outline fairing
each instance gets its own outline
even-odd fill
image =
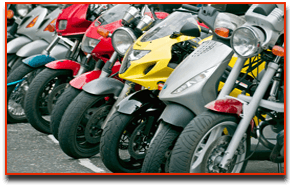
[[[153,27],[137,40],[133,45],[133,50],[138,50],[151,51],[143,57],[137,60],[133,61],[128,61],[129,49],[125,56],[122,63],[121,69],[126,69],[119,74],[120,78],[131,81],[152,90],[158,89],[158,82],[165,82],[174,69],[167,67],[172,57],[172,53],[171,49],[174,44],[188,40],[193,39],[193,37],[184,36],[182,35],[176,38],[170,38],[170,35],[174,32],[179,32],[181,28],[185,23],[189,21],[197,24],[196,20],[195,20],[191,14],[177,12],[170,15],[163,21]],[[153,36],[152,34],[156,28],[161,28],[156,36]],[[176,23],[180,23],[175,25],[170,25],[170,20],[177,20]],[[151,65],[152,69],[148,72],[146,71]],[[144,38],[148,38],[148,40],[144,42]],[[127,65],[128,69],[124,68]],[[151,41],[149,41],[149,37]]]
[[[39,36],[35,35],[36,32],[40,25],[44,19],[46,15],[48,10],[47,9],[40,6],[38,6],[27,14],[22,20],[22,21],[19,26],[17,30],[17,34],[24,35],[28,37],[33,40],[39,39]],[[34,26],[27,28],[28,24],[37,16],[38,16],[38,18],[34,25]]]
[[[63,10],[62,13],[59,14],[56,24],[56,31],[57,31],[59,35],[65,36],[78,35],[83,35],[92,22],[87,20],[86,21],[86,16],[89,4],[74,4]],[[59,24],[60,20],[67,20],[67,24],[66,29],[62,30],[59,30]]]

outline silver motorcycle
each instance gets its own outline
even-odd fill
[[[234,30],[231,37],[231,48],[239,58],[237,60],[216,100],[206,105],[203,112],[198,115],[188,124],[179,137],[172,151],[169,166],[169,172],[180,173],[188,172],[193,173],[239,173],[244,171],[250,156],[250,136],[256,138],[264,145],[273,151],[272,152],[269,159],[279,164],[279,172],[281,172],[281,164],[284,160],[284,81],[283,73],[284,71],[284,61],[283,57],[284,53],[284,12],[274,4],[262,4],[260,5],[252,5],[245,15],[246,22],[241,26]],[[240,84],[238,77],[245,64],[246,60],[254,57],[264,59],[266,62],[265,72],[255,78],[249,86],[254,92],[249,95],[243,91],[237,98],[228,96],[233,89]],[[263,132],[264,126],[272,126],[272,130],[277,133],[277,139],[276,144],[271,143],[264,137]],[[253,120],[255,115],[259,120]],[[256,128],[256,122],[260,122],[258,126]]]
[[[30,56],[42,53],[42,51],[46,49],[54,40],[57,37],[55,31],[51,29],[56,19],[61,11],[61,8],[55,8],[53,11],[49,12],[47,8],[45,8],[38,6],[30,12],[20,21],[17,29],[17,33],[15,33],[19,36],[7,43],[7,61],[8,73],[16,68],[21,64],[23,59]],[[68,50],[68,46],[64,42],[60,42],[55,45],[51,52],[51,56],[53,56],[58,59],[64,58],[66,53]]]
[[[172,149],[179,135],[189,122],[196,116],[205,111],[204,105],[213,100],[217,97],[220,81],[223,81],[226,76],[225,71],[230,68],[228,64],[232,66],[236,59],[233,55],[234,53],[229,44],[230,34],[238,27],[245,23],[244,19],[236,15],[228,13],[220,13],[212,6],[201,7],[196,17],[209,27],[213,34],[213,39],[204,42],[182,62],[168,78],[159,94],[159,99],[167,105],[159,118],[159,126],[151,142],[142,167],[142,173],[168,172],[169,162]],[[187,32],[181,31],[189,35],[194,34],[194,27],[189,25],[183,28],[187,28]],[[196,12],[200,8],[192,9],[190,5],[182,5],[183,8]]]

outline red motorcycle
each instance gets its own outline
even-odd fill
[[[88,52],[81,51],[81,43],[86,31],[97,17],[98,17],[102,11],[107,9],[112,5],[106,6],[108,5],[82,4],[75,4],[63,10],[56,22],[56,30],[58,34],[58,39],[68,38],[71,42],[73,46],[66,56],[66,59],[62,60],[58,60],[43,64],[45,66],[40,73],[38,73],[32,81],[26,94],[24,102],[24,111],[28,120],[35,129],[41,132],[50,133],[49,120],[48,116],[52,109],[54,102],[64,89],[69,81],[75,76],[84,72],[92,70],[94,68],[95,62],[94,58],[91,58],[91,55],[87,55]],[[106,61],[113,52],[113,49],[102,53],[105,57],[101,59]],[[100,58],[94,57],[98,60]]]
[[[69,105],[78,94],[82,92],[82,89],[84,85],[94,80],[101,78],[109,77],[113,77],[118,79],[118,73],[120,66],[119,62],[124,54],[120,54],[120,50],[119,53],[116,48],[115,51],[108,62],[104,66],[100,72],[100,70],[96,70],[88,72],[70,81],[70,85],[65,91],[59,98],[52,112],[51,117],[51,121],[50,128],[51,126],[51,131],[55,138],[58,139],[58,133],[61,119],[64,113]],[[134,5],[134,7],[130,7],[127,11],[122,20],[118,20],[117,22],[120,23],[122,22],[123,27],[118,28],[118,31],[122,32],[122,29],[127,29],[129,28],[133,30],[136,29],[138,23],[138,19],[135,19],[134,23],[127,21],[132,19],[131,15],[132,15],[136,12],[132,11],[135,7],[142,8],[142,10],[146,10],[139,5]],[[95,109],[92,105],[91,108],[87,110],[86,116],[83,123],[88,123],[98,111],[96,107]],[[96,27],[97,32],[105,37],[111,36],[109,29],[109,27]],[[157,19],[165,19],[168,15],[168,13],[160,12],[156,12]],[[88,140],[91,142],[99,141],[97,137],[91,136],[87,133],[84,139]],[[104,119],[109,111],[110,111],[108,107],[108,110],[102,112]],[[88,151],[90,155],[95,153],[91,151],[91,148],[88,147]],[[153,15],[144,11],[143,13],[153,17]],[[110,98],[105,98],[106,102],[110,102]],[[134,89],[140,89],[138,86]],[[92,149],[95,149],[96,149],[94,145]],[[142,30],[139,34],[140,35],[142,34]],[[71,154],[65,151],[69,155]],[[126,50],[122,50],[125,52],[126,52]],[[89,125],[86,126],[89,128]],[[147,30],[147,28],[143,30]],[[146,24],[142,25],[145,26]]]

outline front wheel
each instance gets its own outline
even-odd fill
[[[49,103],[53,104],[53,99],[49,102],[51,96],[56,99],[61,95],[64,90],[66,85],[73,78],[71,70],[58,70],[50,69],[46,68],[41,72],[37,75],[30,85],[29,89],[26,95],[24,107],[25,112],[28,120],[31,125],[37,130],[43,133],[49,134],[51,133],[50,128],[50,123],[49,114],[50,116],[49,107]]]
[[[181,131],[182,130],[177,127],[173,126],[164,122],[161,122],[160,127],[161,125],[161,129],[156,136],[151,144],[149,149],[146,155],[142,168],[142,173],[161,173],[159,172],[165,173],[163,172],[169,173],[168,169],[171,152],[178,137]]]
[[[172,151],[170,162],[169,171],[173,173],[239,173],[244,172],[247,164],[246,158],[250,151],[250,138],[249,133],[246,134],[240,143],[236,153],[229,165],[227,170],[223,170],[218,166],[236,129],[238,122],[237,116],[233,115],[218,113],[210,111],[206,111],[192,120],[181,133]]]
[[[108,122],[106,126],[102,135],[101,142],[101,154],[102,160],[105,165],[110,171],[118,173],[136,173],[141,171],[142,164],[145,157],[146,151],[152,138],[154,134],[154,130],[157,127],[153,125],[150,130],[145,130],[150,118],[155,117],[147,113],[143,115],[139,114],[133,114],[131,115],[123,114],[119,112],[115,112],[111,117]]]
[[[7,81],[7,105],[8,103],[7,110],[7,119],[8,123],[20,123],[26,121],[26,116],[24,110],[24,99],[29,86],[33,79],[36,75],[42,68],[36,69],[33,68],[24,64],[22,64],[17,68],[8,76]]]
[[[105,119],[112,107],[114,101],[111,97],[105,96],[100,96],[92,95],[83,91],[69,104],[62,118],[60,123],[59,128],[58,138],[61,149],[69,156],[75,158],[86,158],[91,157],[99,153],[99,147],[102,131],[101,127]]]
[[[58,135],[60,122],[64,113],[69,105],[77,96],[82,90],[77,89],[71,86],[69,86],[60,96],[57,100],[57,101],[52,111],[50,120],[50,128],[51,132],[56,139],[58,139]]]

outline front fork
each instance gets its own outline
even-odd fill
[[[280,57],[276,57],[274,61],[274,62],[269,63],[268,67],[262,79],[253,96],[251,101],[247,104],[244,105],[243,112],[242,120],[240,121],[227,149],[220,163],[220,167],[227,170],[228,164],[235,154],[236,151],[251,121],[254,116],[257,109],[261,100],[265,94],[270,83],[275,73],[279,67],[278,63],[280,59]],[[230,86],[226,87],[226,91],[221,91],[221,92],[218,97],[218,98],[222,98],[229,94],[231,89],[233,88],[235,79],[231,79],[230,75],[231,77],[232,71],[231,73],[226,82],[224,86],[227,86],[228,81],[232,84]],[[237,67],[241,70],[243,66],[242,61],[242,60],[235,62],[238,63],[242,63],[237,65]],[[237,75],[232,75],[234,76],[238,76],[238,72]],[[235,66],[234,65],[233,71],[234,70]]]
[[[131,89],[134,84],[129,81],[126,81],[123,88],[121,92],[117,97],[118,97],[111,109],[104,122],[102,125],[102,129],[104,129],[106,126],[108,121],[113,114],[117,111],[117,107],[116,107],[120,102],[121,101],[127,96]]]

